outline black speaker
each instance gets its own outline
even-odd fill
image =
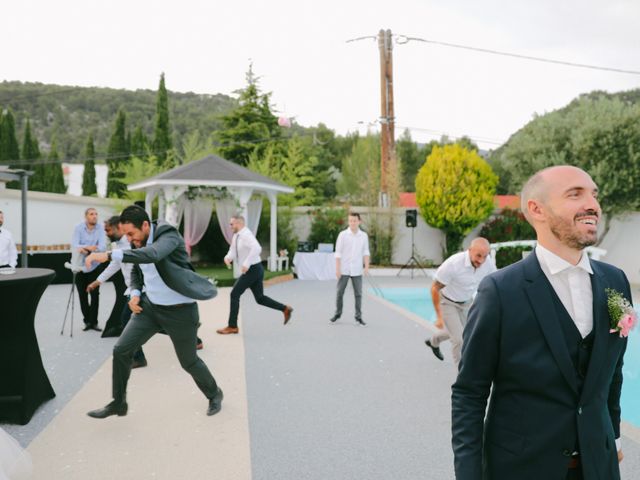
[[[406,226],[410,228],[415,228],[417,225],[417,210],[413,209],[409,209],[411,210],[406,210]]]
[[[300,241],[298,242],[297,251],[300,252],[313,252],[313,243],[308,241]]]

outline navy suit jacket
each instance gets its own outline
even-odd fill
[[[462,480],[492,479],[549,480],[566,478],[569,460],[578,440],[584,479],[619,480],[619,469],[614,439],[620,436],[620,401],[623,357],[627,341],[609,332],[610,325],[605,288],[615,289],[631,301],[630,285],[622,271],[608,264],[591,260],[593,301],[594,343],[590,361],[581,394],[578,390],[576,372],[564,339],[553,297],[555,293],[540,266],[534,252],[525,259],[484,278],[472,305],[463,336],[464,340],[458,377],[452,388],[452,433],[456,478]]]

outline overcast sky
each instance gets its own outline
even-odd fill
[[[165,72],[168,90],[229,94],[243,86],[250,58],[264,90],[272,92],[275,108],[305,126],[323,122],[340,133],[366,129],[365,125],[379,118],[379,53],[374,40],[346,43],[351,38],[376,35],[381,28],[390,29],[395,34],[582,63],[640,71],[640,2],[636,0],[489,0],[306,1],[302,0],[153,1],[26,0],[3,3],[2,10],[0,79],[73,85],[157,89],[160,72]],[[425,142],[446,132],[449,136],[470,135],[484,148],[494,148],[537,114],[559,108],[579,94],[599,89],[613,92],[640,87],[640,76],[567,67],[477,53],[417,42],[394,46],[394,74],[397,134],[409,126],[415,139]]]

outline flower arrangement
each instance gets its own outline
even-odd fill
[[[288,257],[288,256],[289,253],[287,249],[281,249],[279,252],[279,257]]]
[[[630,331],[634,328],[637,323],[637,314],[628,300],[620,293],[613,289],[606,289],[608,310],[610,317],[610,333],[618,333],[621,338],[628,337]]]

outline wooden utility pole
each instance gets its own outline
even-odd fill
[[[395,144],[393,80],[392,41],[392,35],[391,30],[384,30],[380,29],[378,36],[378,42],[380,54],[381,101],[381,114],[380,118],[381,130],[381,158],[380,171],[381,179],[379,205],[385,207],[389,205],[387,174],[390,165],[394,165],[393,159],[395,159]]]

